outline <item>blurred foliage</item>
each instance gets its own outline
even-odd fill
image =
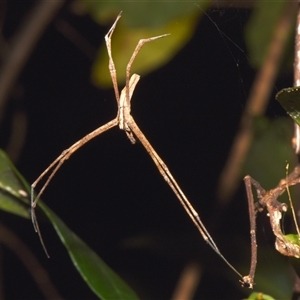
[[[0,209],[10,213],[12,213],[25,218],[30,218],[30,202],[28,198],[29,196],[28,192],[24,188],[23,183],[20,177],[16,176],[16,169],[7,156],[4,151],[0,151]]]
[[[286,178],[286,167],[289,163],[289,173],[293,170],[297,163],[297,157],[292,146],[293,128],[293,122],[288,118],[277,118],[273,120],[263,117],[261,117],[256,119],[253,125],[254,129],[254,140],[252,144],[246,161],[243,168],[243,176],[250,174],[253,178],[259,182],[264,189],[269,190],[276,187],[281,179]],[[294,190],[292,187],[291,191],[293,194]]]
[[[122,17],[120,20],[113,36],[112,43],[112,51],[117,73],[117,78],[119,85],[125,86],[125,73],[126,67],[130,59],[139,40],[146,38],[153,37],[167,33],[171,33],[171,35],[155,41],[145,44],[137,56],[132,69],[131,73],[137,73],[141,75],[145,75],[167,63],[186,43],[192,36],[197,24],[198,16],[194,14],[193,16],[188,15],[167,24],[161,28],[127,28],[122,25]],[[104,87],[111,87],[112,81],[108,69],[108,59],[106,46],[103,44],[93,65],[92,72],[92,79],[95,84]]]
[[[246,299],[249,300],[274,300],[276,299],[271,296],[261,293],[255,293],[257,292],[253,293]]]
[[[271,6],[268,1],[254,1],[254,8],[250,19],[247,25],[245,32],[245,38],[249,55],[249,60],[251,64],[254,68],[260,68],[262,65],[268,52],[269,46],[273,36],[275,28],[285,8],[288,3],[289,2],[285,0],[273,1]],[[295,15],[291,20],[296,20],[296,10]],[[287,36],[292,34],[292,32],[287,32]]]
[[[275,246],[269,245],[265,245],[258,243],[258,251],[257,270],[256,270],[254,291],[259,292],[266,294],[271,295],[276,299],[290,299],[292,298],[294,283],[294,277],[290,266],[288,257],[282,255],[276,251]],[[256,229],[262,231],[263,229],[261,226]]]
[[[162,66],[172,59],[187,43],[191,38],[201,17],[209,10],[211,3],[209,0],[192,3],[193,2],[183,0],[175,2],[156,1],[154,2],[149,1],[137,2],[121,1],[112,2],[108,1],[99,1],[77,0],[84,5],[84,9],[89,13],[96,22],[102,25],[107,24],[111,24],[119,13],[123,10],[123,16],[119,24],[113,39],[113,57],[115,61],[117,71],[119,71],[118,78],[118,82],[122,87],[125,82],[125,68],[133,52],[137,43],[140,39],[147,38],[168,33],[172,34],[168,37],[159,41],[159,47],[155,43],[147,46],[140,53],[134,65],[133,71],[143,76]],[[260,68],[264,61],[273,35],[274,29],[281,15],[287,4],[286,0],[275,1],[271,6],[265,1],[253,1],[254,8],[245,31],[245,38],[247,46],[249,61],[254,68]],[[108,62],[105,45],[103,44],[99,50],[97,58],[94,63],[92,70],[92,79],[95,84],[101,87],[107,88],[112,86],[111,79],[107,70]],[[288,44],[285,48],[289,48]]]
[[[169,23],[186,16],[191,15],[200,14],[209,7],[211,0],[206,0],[199,2],[195,2],[193,3],[187,0],[183,0],[174,2],[162,1],[142,1],[133,3],[130,1],[123,0],[119,1],[100,1],[78,0],[84,3],[86,11],[90,14],[95,21],[100,24],[106,24],[115,20],[117,14],[119,14],[121,10],[124,15],[124,27],[133,29],[134,28],[138,29],[143,28],[151,29],[155,28],[159,29],[165,26]]]
[[[171,35],[157,42],[149,43],[141,51],[136,59],[132,73],[135,72],[143,76],[167,63],[190,40],[196,28],[200,16],[208,7],[210,1],[205,1],[195,4],[188,1],[166,2],[163,1],[155,2],[146,1],[133,3],[126,1],[109,2],[97,1],[89,1],[81,0],[84,4],[86,10],[90,13],[94,20],[100,24],[106,24],[113,21],[119,12],[123,12],[115,33],[113,37],[112,46],[113,56],[118,74],[117,78],[120,85],[124,85],[125,81],[125,70],[129,60],[139,40],[164,34],[169,32]],[[95,84],[106,88],[112,86],[111,79],[108,70],[108,64],[107,51],[104,43],[98,53],[97,59],[94,63],[92,71],[92,79]]]
[[[298,160],[291,143],[293,135],[293,121],[289,118],[278,118],[271,120],[264,117],[261,117],[256,119],[253,125],[254,129],[254,137],[247,159],[244,164],[243,169],[243,176],[250,174],[254,179],[258,181],[265,190],[269,190],[275,188],[278,184],[280,180],[285,178],[288,173],[292,171],[297,164]],[[278,253],[275,254],[275,247],[263,247],[258,245],[258,262],[256,276],[256,282],[260,283],[254,287],[254,291],[260,291],[271,295],[277,299],[290,299],[292,295],[293,285],[293,279],[289,268],[288,259]],[[290,191],[292,200],[299,199],[299,189],[291,186]],[[288,193],[283,193],[278,200],[289,205]],[[267,262],[266,257],[276,256],[276,264]],[[297,235],[292,234],[287,236],[288,239],[295,238],[297,239]],[[257,202],[256,190],[253,197]],[[263,229],[257,226],[257,232]],[[292,213],[290,208],[287,213]],[[287,165],[289,165],[289,170],[287,171]],[[251,300],[257,298],[247,298]]]

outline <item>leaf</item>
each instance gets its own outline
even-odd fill
[[[39,201],[38,205],[44,212],[51,222],[58,235],[68,252],[74,265],[91,290],[101,299],[138,299],[137,295],[130,288],[110,267],[106,265],[104,261],[91,249],[73,232],[64,224],[62,220],[41,201]],[[4,151],[0,149],[0,198],[4,190],[9,195],[8,199],[13,203],[11,199],[14,196],[16,203],[26,203],[28,208],[30,201],[29,202],[30,186],[14,166]],[[16,208],[12,204],[10,210],[6,210],[19,215],[26,216],[23,210],[23,214]],[[26,209],[27,215],[26,217],[29,217],[28,209]],[[4,201],[0,199],[0,205]]]
[[[288,235],[284,235],[284,236],[288,242],[293,243],[291,244],[295,244],[299,246],[300,246],[299,236],[296,234],[286,234]]]
[[[165,64],[174,57],[177,52],[189,41],[193,34],[198,20],[199,16],[194,14],[182,17],[171,22],[160,28],[129,28],[125,26],[121,18],[112,37],[112,53],[117,73],[118,84],[124,86],[126,72],[125,74],[126,67],[130,59],[139,40],[164,34],[171,33],[171,35],[145,44],[137,56],[132,68],[131,73],[136,73],[142,76],[147,74]],[[92,70],[92,79],[95,85],[107,88],[112,86],[111,78],[109,73],[108,64],[108,58],[106,46],[103,44],[93,65]]]
[[[140,75],[143,76],[160,67],[165,64],[175,56],[182,47],[189,41],[193,34],[200,16],[209,7],[210,1],[208,0],[202,1],[196,4],[189,1],[182,0],[177,2],[161,1],[138,1],[133,3],[126,1],[93,1],[81,0],[80,3],[84,5],[86,10],[92,17],[97,22],[101,24],[111,24],[120,11],[122,11],[122,17],[118,24],[112,39],[112,51],[118,75],[118,84],[124,86],[125,80],[125,69],[132,54],[139,40],[168,33],[172,35],[156,42],[147,43],[138,55],[132,73],[136,72]],[[103,42],[92,68],[92,80],[94,84],[103,88],[108,88],[112,86],[110,75],[108,71],[108,60],[106,47]]]
[[[257,118],[254,123],[254,136],[252,144],[249,150],[249,153],[243,167],[243,176],[248,174],[258,181],[264,189],[269,190],[275,188],[278,184],[280,180],[286,176],[286,166],[289,162],[289,171],[291,172],[297,163],[297,158],[291,144],[293,133],[293,122],[288,118],[279,118],[272,120],[263,117],[261,118]],[[292,199],[295,199],[296,189],[291,188]],[[280,197],[279,200],[285,197],[285,203],[287,200],[286,193]]]
[[[297,124],[300,125],[300,87],[289,87],[291,88],[287,88],[283,89],[276,94],[276,98],[282,106]]]
[[[28,199],[28,191],[25,190],[22,180],[16,175],[17,171],[12,163],[9,159],[5,152],[0,151],[0,209],[10,213],[12,213],[25,218],[30,218],[30,203]]]
[[[251,293],[251,295],[246,299],[249,300],[274,300],[276,299],[268,295],[261,293],[253,292],[255,293]]]
[[[138,299],[137,295],[129,287],[108,265],[75,234],[61,221],[55,213],[48,208],[42,201],[39,205],[48,217],[64,245],[67,249],[74,265],[82,277],[94,293],[101,299]]]
[[[254,3],[255,7],[251,15],[251,17],[247,25],[245,33],[245,37],[251,65],[255,68],[258,68],[262,66],[264,60],[274,33],[274,29],[278,21],[288,2],[285,0],[278,0],[271,3],[268,1],[255,1]]]
[[[103,25],[111,24],[119,13],[122,11],[122,17],[113,36],[112,43],[112,51],[118,75],[118,84],[124,87],[125,79],[125,69],[132,54],[139,40],[160,35],[171,32],[171,36],[155,42],[146,44],[137,57],[132,73],[136,72],[140,75],[143,76],[162,66],[172,59],[186,44],[192,36],[196,28],[197,22],[201,16],[209,6],[211,1],[206,0],[195,3],[187,0],[175,1],[137,1],[133,3],[129,1],[99,1],[77,0],[76,4],[81,4],[96,22]],[[92,80],[94,84],[103,88],[108,88],[113,87],[108,69],[108,61],[106,48],[103,42],[92,68]]]

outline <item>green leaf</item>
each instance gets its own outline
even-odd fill
[[[110,267],[106,265],[104,261],[91,249],[73,232],[64,224],[62,220],[41,201],[37,204],[44,212],[51,222],[58,235],[68,252],[74,265],[91,290],[101,299],[138,299],[137,295],[130,288]],[[13,196],[16,203],[26,203],[29,208],[30,186],[14,166],[4,151],[0,149],[0,195],[7,193],[9,196],[7,201],[13,202]],[[25,217],[25,212],[18,211],[18,207],[11,203],[11,208],[6,210]],[[5,201],[0,198],[0,204]],[[29,217],[28,208],[27,213],[26,217]]]
[[[136,60],[133,65],[132,73],[136,73],[143,76],[162,66],[172,59],[186,44],[191,38],[195,30],[200,17],[210,5],[211,0],[206,0],[195,3],[185,0],[169,2],[170,1],[137,1],[133,3],[126,1],[94,1],[83,0],[76,2],[83,4],[85,9],[97,23],[104,25],[112,24],[119,12],[122,11],[122,16],[112,37],[112,52],[118,75],[117,78],[119,86],[124,86],[125,80],[125,69],[132,54],[139,40],[170,33],[172,35],[160,40],[147,43],[139,53]],[[92,80],[94,84],[103,88],[108,88],[113,87],[108,69],[108,60],[106,47],[104,42],[99,51],[92,68]]]
[[[246,299],[249,300],[275,300],[275,298],[271,297],[271,296],[261,293],[254,292]]]
[[[164,26],[159,28],[132,28],[126,27],[122,21],[124,13],[121,18],[112,37],[112,54],[117,72],[118,85],[124,86],[127,65],[139,40],[157,36],[164,34],[170,33],[171,35],[145,44],[138,54],[133,64],[131,74],[136,73],[142,76],[147,74],[165,64],[174,57],[181,48],[189,41],[193,34],[198,20],[198,14],[188,15],[168,23]],[[95,85],[105,88],[111,87],[112,83],[108,67],[108,58],[106,46],[107,45],[103,44],[93,65],[92,70],[92,79]]]
[[[300,243],[298,234],[288,234],[284,236],[288,242],[293,243],[291,244],[295,244],[299,246],[300,246]]]
[[[286,174],[286,170],[287,162],[289,165],[289,172],[291,172],[297,163],[297,157],[293,149],[291,142],[293,135],[293,122],[288,118],[277,118],[273,120],[269,120],[266,118],[262,117],[256,119],[254,123],[254,136],[252,144],[249,150],[249,153],[243,167],[243,176],[248,175],[248,174],[258,181],[264,189],[269,190],[275,188],[281,179],[285,178]],[[295,199],[296,189],[292,188],[291,187],[292,199]],[[279,200],[284,199],[285,203],[287,200],[286,193],[280,197]]]
[[[277,93],[276,98],[282,106],[297,124],[300,125],[300,87],[289,87],[291,88],[287,88],[283,89]]]
[[[24,185],[21,179],[19,178],[18,173],[11,161],[9,159],[5,152],[0,151],[0,209],[10,213],[12,213],[25,218],[30,218],[30,203],[28,199],[29,191],[24,189]]]

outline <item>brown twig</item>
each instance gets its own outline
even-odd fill
[[[4,245],[8,248],[15,253],[15,254],[22,262],[28,270],[37,284],[39,288],[47,300],[48,299],[64,299],[59,293],[56,288],[52,283],[46,271],[39,262],[28,247],[16,236],[14,232],[1,223],[0,224],[0,243]]]
[[[21,24],[18,31],[14,36],[10,44],[10,46],[0,71],[0,121],[2,119],[8,97],[18,77],[40,37],[53,18],[64,3],[64,0],[51,1],[45,0],[37,1],[34,7]]]
[[[273,36],[263,65],[256,77],[244,111],[241,120],[239,130],[235,138],[228,158],[225,166],[220,176],[219,183],[219,187],[217,193],[218,198],[221,204],[226,204],[227,202],[235,191],[240,181],[240,177],[241,167],[244,162],[252,141],[253,134],[252,125],[254,118],[263,115],[267,106],[268,100],[272,90],[279,68],[282,55],[288,36],[293,24],[293,18],[297,3],[293,1],[288,1],[286,7],[279,20],[275,28]]]

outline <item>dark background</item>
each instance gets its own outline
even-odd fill
[[[238,277],[221,261],[205,243],[173,194],[160,175],[149,156],[139,143],[133,146],[122,131],[115,128],[93,140],[77,152],[62,167],[43,195],[43,199],[64,221],[75,232],[111,266],[144,299],[170,299],[181,272],[186,264],[193,261],[200,262],[204,273],[197,292],[196,299],[238,299],[246,296],[250,291],[239,289]],[[232,144],[255,72],[248,66],[247,53],[243,38],[244,28],[252,11],[239,9],[212,9],[202,18],[192,39],[167,65],[147,76],[143,77],[137,86],[132,101],[132,114],[139,126],[166,163],[183,190],[195,207],[225,256],[243,273],[235,262],[242,256],[246,266],[250,261],[250,245],[246,197],[242,185],[229,207],[222,211],[217,211],[216,191],[218,179]],[[100,90],[91,84],[90,72],[93,61],[57,30],[58,20],[66,20],[96,48],[104,41],[104,36],[109,28],[100,27],[87,16],[75,16],[65,6],[40,40],[24,69],[18,83],[22,90],[22,97],[12,97],[6,108],[5,119],[1,126],[1,147],[5,149],[10,133],[11,116],[17,108],[26,112],[28,120],[26,142],[17,164],[19,170],[29,182],[33,182],[39,175],[61,152],[86,134],[115,117],[117,110],[113,90]],[[1,212],[1,220],[14,231],[32,250],[49,272],[53,281],[65,299],[96,299],[95,295],[90,291],[78,274],[51,226],[42,223],[41,227],[45,241],[51,256],[49,261],[45,256],[30,222],[21,218]],[[34,299],[43,298],[29,274],[13,253],[3,247],[4,285],[7,299]],[[21,19],[33,4],[27,2],[9,2],[5,20],[4,35],[8,40],[20,24]],[[273,117],[284,113],[274,100],[267,111]],[[274,90],[291,84],[290,72],[286,72]],[[249,249],[244,253],[237,236],[249,243]],[[226,38],[224,32],[233,42]]]

